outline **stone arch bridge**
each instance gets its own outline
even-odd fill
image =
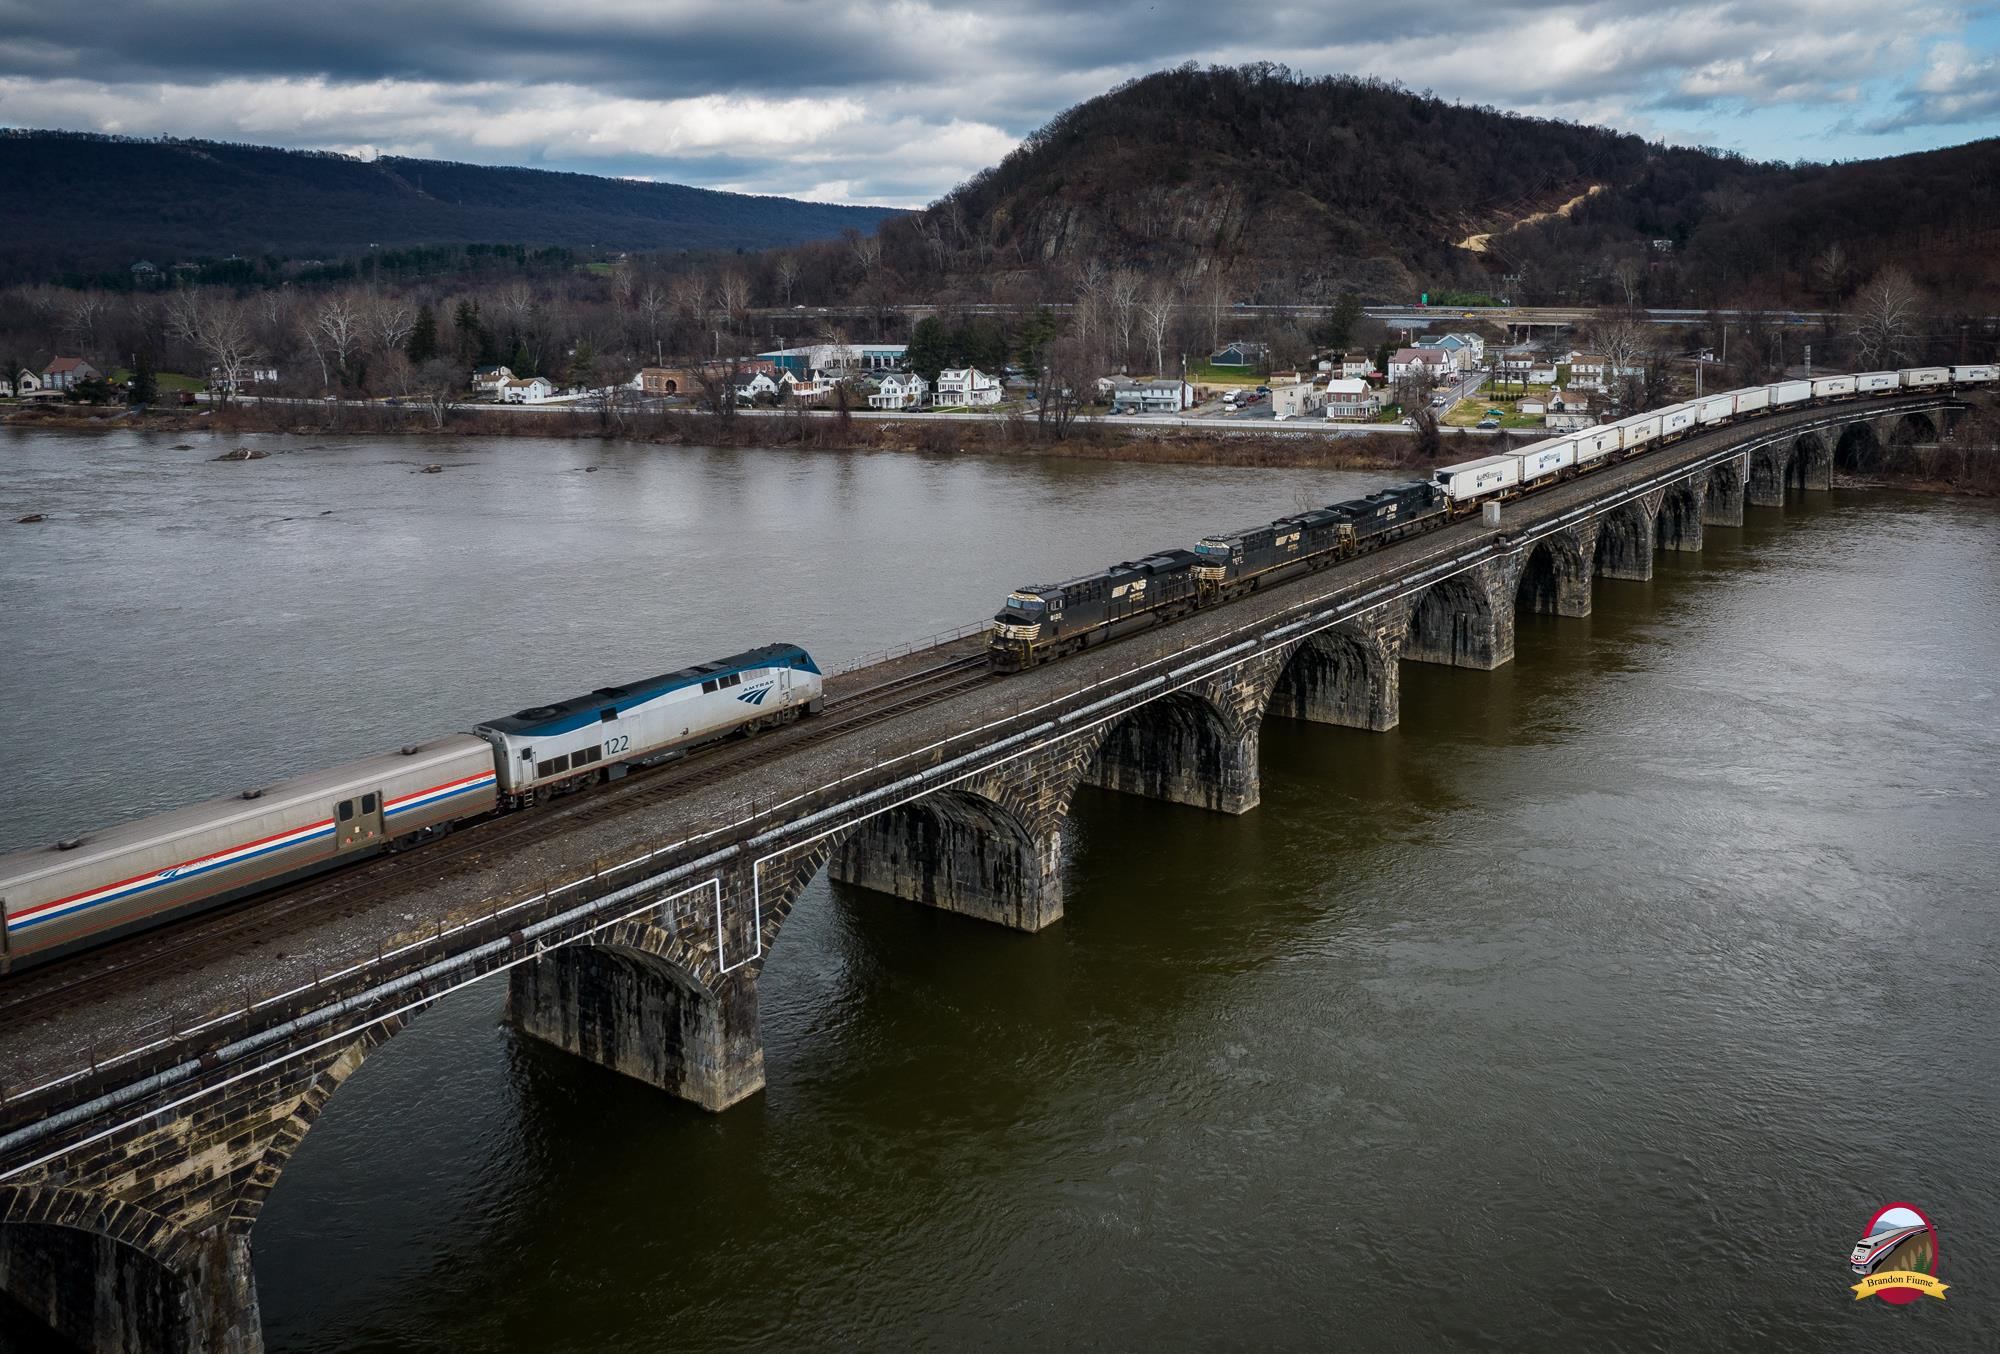
[[[13,1038],[0,1046],[0,1291],[80,1348],[252,1352],[261,1347],[249,1237],[264,1200],[330,1097],[370,1054],[430,1003],[469,984],[505,975],[509,1016],[522,1032],[717,1111],[762,1088],[757,979],[804,887],[819,874],[1017,930],[1037,932],[1062,918],[1064,828],[1075,791],[1086,784],[1222,813],[1245,814],[1260,802],[1259,744],[1274,717],[1385,731],[1399,722],[1401,665],[1414,662],[1491,669],[1511,661],[1520,611],[1587,616],[1598,581],[1650,578],[1656,552],[1701,550],[1707,527],[1742,523],[1746,503],[1782,507],[1787,495],[1826,489],[1842,439],[1907,440],[1912,419],[1932,434],[1955,406],[1946,397],[1800,411],[1688,440],[1508,505],[1498,531],[1474,518],[1177,625],[1010,679],[937,708],[927,728],[879,730],[814,782],[727,813],[685,803],[644,827],[649,846],[589,859],[547,886],[470,910],[440,902],[433,931],[363,948],[347,965],[143,1042],[68,1064],[34,1063],[24,1084]]]

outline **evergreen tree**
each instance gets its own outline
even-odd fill
[[[439,357],[438,331],[436,319],[430,307],[426,305],[419,309],[407,342],[407,353],[412,365],[420,368]]]
[[[1344,351],[1353,339],[1355,330],[1362,316],[1362,307],[1358,297],[1351,291],[1340,296],[1330,314],[1324,334],[1325,342],[1338,353]]]
[[[927,316],[917,322],[913,329],[905,358],[910,370],[924,378],[926,382],[935,385],[941,370],[952,364],[952,346],[950,337],[941,322],[934,316]]]
[[[141,350],[135,354],[133,367],[126,395],[128,405],[136,407],[151,405],[157,398],[157,383],[150,355],[147,351]]]
[[[572,387],[588,389],[597,385],[597,364],[594,347],[588,340],[580,340],[572,353],[566,376],[567,384]]]
[[[1044,308],[1038,310],[1024,322],[1017,336],[1017,345],[1022,364],[1030,376],[1039,376],[1042,350],[1047,343],[1059,335],[1062,326],[1048,309]],[[979,365],[997,375],[998,370],[985,368],[983,363]],[[1004,369],[1004,351],[1001,364]]]
[[[507,364],[515,377],[522,379],[531,379],[538,374],[537,365],[524,340],[517,339],[513,348],[512,357]]]

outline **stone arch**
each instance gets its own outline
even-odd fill
[[[1789,471],[1790,448],[1782,443],[1754,448],[1751,455],[1747,494],[1749,502],[1762,506],[1782,506]]]
[[[1596,576],[1637,581],[1650,579],[1652,572],[1653,531],[1643,505],[1635,501],[1627,501],[1603,516],[1593,555],[1593,572]]]
[[[1591,611],[1591,569],[1586,565],[1581,544],[1571,531],[1552,532],[1538,540],[1524,559],[1516,589],[1516,612],[1586,617]]]
[[[844,837],[831,856],[831,877],[848,884],[1022,930],[1036,931],[1061,918],[1063,904],[1060,869],[1060,834],[1055,830],[1034,832],[1020,808],[967,788],[946,788],[865,819]]]
[[[1858,420],[1844,426],[1832,452],[1835,467],[1850,472],[1867,473],[1880,468],[1883,460],[1883,442],[1875,424],[1868,420]]]
[[[1398,719],[1399,669],[1394,652],[1374,635],[1339,625],[1299,641],[1284,658],[1266,710],[1267,716],[1381,731],[1394,727]]]
[[[1704,501],[1693,480],[1682,480],[1667,486],[1663,492],[1654,524],[1654,540],[1657,548],[1675,551],[1699,551],[1703,546]]]
[[[1892,427],[1888,441],[1893,445],[1907,447],[1913,445],[1931,444],[1939,441],[1940,431],[1938,423],[1928,412],[1919,410],[1906,413],[1897,418]]]
[[[1786,472],[1786,489],[1802,492],[1809,490],[1830,490],[1833,458],[1823,438],[1816,432],[1808,432],[1795,439]]]
[[[1704,525],[1742,525],[1745,487],[1738,460],[1731,459],[1711,465],[1703,495],[1702,510]]]
[[[1255,805],[1257,794],[1255,779],[1255,731],[1239,728],[1228,712],[1196,688],[1184,688],[1145,702],[1103,730],[1083,778],[1100,787],[1223,812],[1240,813]]]
[[[1416,596],[1408,611],[1402,655],[1405,660],[1492,670],[1511,657],[1511,627],[1502,652],[1500,607],[1481,576],[1466,570],[1433,583]]]

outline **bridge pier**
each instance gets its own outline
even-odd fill
[[[1287,657],[1277,677],[1269,704],[1272,715],[1296,720],[1378,731],[1394,729],[1400,718],[1400,660],[1405,631],[1395,607],[1383,607],[1365,617],[1350,619],[1299,642]]]
[[[1783,507],[1790,464],[1790,450],[1773,447],[1759,447],[1751,453],[1746,488],[1747,501],[1753,506]]]
[[[1401,654],[1402,660],[1492,670],[1513,660],[1515,643],[1514,606],[1515,564],[1489,560],[1430,585],[1408,603],[1406,632]]]
[[[715,1112],[737,1103],[764,1088],[757,985],[754,971],[733,972],[704,983],[658,953],[666,946],[639,942],[567,945],[510,971],[505,1015],[524,1034]]]
[[[37,1222],[0,1221],[0,1306],[10,1303],[61,1341],[81,1350],[145,1354],[256,1354],[263,1349],[260,1317],[247,1234],[221,1229],[195,1240],[178,1268],[132,1242],[91,1228],[99,1202],[79,1193],[64,1198],[52,1192],[39,1203],[49,1216]],[[126,1216],[127,1232],[166,1230],[164,1219]]]
[[[1702,499],[1702,517],[1704,525],[1739,526],[1743,524],[1745,496],[1744,480],[1747,473],[1748,456],[1711,466]]]

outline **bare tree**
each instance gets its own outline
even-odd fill
[[[1415,429],[1418,449],[1425,458],[1435,458],[1442,446],[1438,412],[1430,400],[1438,385],[1438,378],[1430,363],[1411,363],[1395,384],[1396,397],[1404,417],[1410,420]]]
[[[880,238],[874,234],[864,235],[857,233],[853,234],[849,242],[852,253],[864,276],[872,275],[880,265],[882,254],[882,244]]]
[[[1645,264],[1639,258],[1626,254],[1613,260],[1609,271],[1620,289],[1626,308],[1635,307],[1638,302],[1640,290],[1646,274]]]
[[[732,324],[749,309],[750,286],[746,275],[739,270],[731,269],[723,273],[718,280],[717,287],[718,302],[726,319]]]
[[[1200,301],[1208,320],[1209,334],[1209,351],[1214,352],[1221,347],[1222,326],[1231,309],[1230,294],[1226,279],[1218,270],[1210,274],[1203,283],[1200,292]]]
[[[660,332],[662,321],[668,306],[668,296],[666,291],[657,281],[649,280],[639,291],[636,298],[636,305],[646,324],[647,342],[652,346],[656,363],[660,360]]]
[[[1600,317],[1591,327],[1591,341],[1604,360],[1606,370],[1605,381],[1607,393],[1629,413],[1631,393],[1627,388],[1628,378],[1641,370],[1644,356],[1652,348],[1653,338],[1645,322],[1629,314]]]
[[[1176,310],[1176,297],[1171,287],[1156,281],[1147,291],[1141,303],[1142,318],[1146,334],[1154,355],[1153,371],[1157,375],[1164,375],[1164,341]]]
[[[738,404],[737,390],[744,380],[741,360],[733,356],[727,360],[702,363],[695,366],[692,373],[697,387],[695,396],[710,413],[727,419],[736,415]]]
[[[1138,273],[1128,270],[1119,270],[1113,274],[1108,285],[1108,293],[1112,314],[1112,320],[1118,336],[1117,356],[1121,366],[1128,362],[1138,301],[1141,292],[1142,280]]]
[[[210,367],[222,402],[226,404],[239,388],[245,370],[257,355],[247,308],[234,298],[191,288],[173,294],[167,305],[168,332],[194,347]]]
[[[414,325],[415,313],[408,301],[390,297],[376,297],[366,309],[366,323],[378,351],[384,354],[399,350],[404,346]]]
[[[98,328],[109,308],[108,300],[101,294],[94,292],[84,292],[72,297],[66,309],[63,331],[79,349],[90,349],[95,346]]]
[[[352,298],[344,293],[335,293],[323,299],[311,314],[308,323],[335,360],[335,371],[344,385],[350,379],[350,357],[362,344],[363,320],[361,311]]]
[[[416,372],[411,385],[412,393],[421,407],[429,414],[435,428],[443,428],[457,404],[462,374],[456,365],[447,359],[439,358],[425,364]]]
[[[781,304],[787,306],[792,305],[792,295],[802,271],[802,265],[797,256],[789,253],[780,256],[774,266],[774,277],[781,293]]]
[[[1858,294],[1851,317],[1856,354],[1867,366],[1891,366],[1913,360],[1921,315],[1922,298],[1908,274],[1897,268],[1882,271]]]
[[[1831,244],[1813,260],[1812,269],[1814,277],[1827,305],[1836,304],[1844,291],[1849,269],[1849,262],[1845,251],[1838,241]]]
[[[1050,341],[1043,347],[1036,381],[1038,429],[1043,440],[1052,441],[1064,438],[1081,410],[1086,393],[1096,375],[1088,344],[1078,336],[1065,336]]]

